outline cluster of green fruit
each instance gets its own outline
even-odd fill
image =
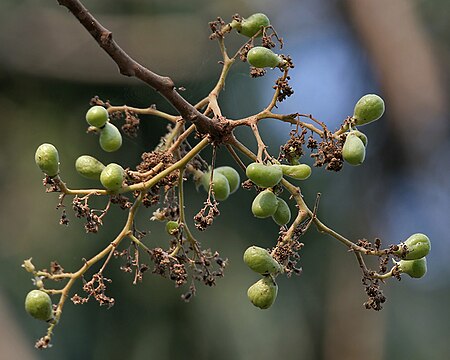
[[[212,183],[212,187],[214,194],[215,199],[221,201],[225,200],[239,188],[240,182],[240,177],[238,172],[233,168],[229,166],[222,166],[214,169]],[[200,183],[208,192],[211,179],[211,171],[207,171],[202,175],[200,179]]]
[[[408,275],[413,278],[421,278],[426,274],[427,268],[426,256],[431,251],[431,243],[429,238],[425,234],[417,233],[412,235],[405,241],[399,244],[399,248],[394,254],[403,259],[396,263],[400,272]]]

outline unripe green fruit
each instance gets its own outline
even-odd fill
[[[258,273],[264,275],[277,273],[281,271],[281,266],[270,254],[266,249],[256,246],[252,246],[247,248],[243,256],[244,261],[248,266],[249,268]]]
[[[276,185],[282,180],[283,174],[281,167],[278,165],[269,165],[267,166],[263,164],[254,162],[248,165],[246,169],[246,174],[252,182],[254,182],[257,186],[265,188],[272,187]]]
[[[353,130],[349,132],[348,135],[353,134],[351,135],[356,135],[363,143],[365,147],[367,147],[368,141],[368,139],[366,135],[361,132],[357,130]]]
[[[251,209],[254,216],[260,218],[266,218],[275,214],[278,206],[278,202],[277,198],[273,192],[269,190],[264,190],[257,195],[253,201]]]
[[[422,258],[426,256],[430,252],[431,248],[431,243],[428,237],[425,234],[417,233],[412,235],[404,242],[399,245],[400,249],[395,254],[401,256],[403,248],[403,246],[406,246],[408,252],[403,259],[408,260],[413,260]]]
[[[351,165],[356,166],[360,165],[364,162],[365,156],[365,147],[363,141],[359,137],[354,134],[349,134],[346,138],[344,145],[342,149],[342,155],[344,160]]]
[[[235,27],[239,33],[248,37],[253,37],[262,27],[266,27],[270,25],[270,21],[268,17],[264,14],[260,13],[256,13],[243,20],[239,23],[232,23],[232,27]],[[259,37],[262,33],[258,35]]]
[[[25,302],[25,311],[33,317],[39,320],[47,321],[53,318],[53,314],[52,307],[52,303],[49,295],[43,291],[35,289],[29,292],[26,297]]]
[[[122,143],[122,137],[120,132],[117,127],[109,122],[108,121],[101,130],[99,140],[100,145],[103,150],[107,152],[113,152],[117,150],[121,147]]]
[[[106,109],[104,107],[100,106],[93,106],[87,111],[86,116],[86,120],[89,125],[99,128],[103,127],[107,122],[108,120],[108,113]]]
[[[46,174],[51,177],[56,176],[59,172],[59,155],[57,150],[53,144],[44,143],[38,147],[35,153],[35,161],[40,170]]]
[[[398,263],[399,267],[399,269],[401,272],[406,274],[413,278],[420,278],[422,277],[426,274],[427,270],[427,264],[426,259],[424,256],[423,258],[412,260],[402,260]]]
[[[222,201],[227,199],[230,193],[230,185],[226,177],[222,174],[214,170],[213,177],[213,185],[212,187],[214,192],[214,196],[217,200]],[[201,182],[204,187],[207,192],[209,188],[211,173],[207,172],[202,175]]]
[[[110,163],[102,171],[100,176],[100,180],[103,186],[108,190],[112,191],[116,191],[120,189],[122,185],[124,178],[124,172],[123,168],[119,165],[114,163]]]
[[[356,120],[356,125],[364,125],[379,119],[383,114],[385,110],[385,106],[384,102],[382,98],[375,94],[368,94],[359,99],[355,106],[353,116]]]
[[[178,222],[174,221],[168,221],[166,224],[166,230],[169,235],[173,235],[178,232],[179,226]]]
[[[280,226],[286,225],[290,220],[291,218],[291,212],[287,203],[282,199],[277,197],[278,203],[278,205],[276,211],[272,216],[273,220]]]
[[[75,163],[75,167],[77,172],[84,177],[90,179],[99,180],[101,173],[105,167],[100,161],[93,157],[88,155],[83,155],[78,157]]]
[[[306,180],[310,176],[312,171],[310,166],[306,164],[299,164],[297,165],[280,165],[281,168],[284,175],[285,175],[298,180]]]
[[[252,304],[262,309],[268,309],[274,302],[277,296],[278,288],[276,283],[273,278],[269,275],[270,276],[265,276],[257,282],[250,287],[247,292],[248,297]]]
[[[238,190],[240,183],[240,176],[238,172],[233,168],[229,166],[223,166],[215,169],[215,172],[217,172],[223,175],[227,178],[229,184],[230,190],[230,194],[232,194]]]
[[[283,63],[283,59],[271,50],[267,48],[259,46],[256,46],[249,50],[247,56],[247,60],[250,65],[257,68],[264,68],[268,67],[273,68],[278,66]]]

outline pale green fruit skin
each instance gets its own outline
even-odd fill
[[[86,120],[89,125],[99,128],[103,127],[107,122],[108,120],[108,113],[106,109],[104,107],[100,106],[93,106],[87,111],[86,116]]]
[[[365,147],[367,147],[368,141],[368,140],[367,136],[363,133],[357,130],[353,130],[349,132],[348,135],[352,134],[357,136],[363,143]]]
[[[255,246],[251,246],[244,251],[243,259],[249,268],[258,273],[264,275],[277,273],[281,271],[281,267],[279,263],[274,259],[266,249],[259,247]]]
[[[310,177],[312,171],[310,166],[306,164],[299,164],[297,165],[280,165],[283,173],[284,175],[288,176],[297,180],[305,180]]]
[[[103,186],[108,190],[112,191],[116,191],[120,189],[122,185],[124,178],[124,169],[119,165],[114,163],[110,163],[102,171],[100,176],[100,180]]]
[[[77,172],[84,177],[89,179],[98,180],[100,179],[100,175],[105,167],[105,165],[95,158],[91,156],[87,155],[83,155],[78,157],[75,163],[75,167]]]
[[[256,13],[243,20],[235,26],[238,32],[243,35],[249,37],[253,37],[262,27],[266,27],[270,25],[270,20],[265,14],[261,13]],[[263,35],[261,33],[258,37]]]
[[[351,165],[356,166],[360,165],[364,162],[365,156],[365,148],[364,144],[360,138],[354,134],[349,134],[346,139],[342,151],[342,155],[344,160]]]
[[[37,149],[35,153],[35,161],[40,170],[46,174],[51,177],[56,176],[59,172],[59,155],[57,150],[55,146],[51,144],[45,143],[40,145]]]
[[[424,256],[423,258],[412,260],[401,260],[398,264],[401,272],[406,274],[413,278],[420,278],[424,276],[426,274],[427,270],[427,264],[426,259]]]
[[[227,199],[230,193],[230,185],[226,177],[222,174],[214,170],[213,179],[213,187],[214,195],[217,200],[222,201]],[[206,191],[208,191],[211,174],[210,172],[205,172],[201,179],[201,182]]]
[[[408,260],[413,260],[422,258],[426,256],[430,252],[431,248],[431,243],[429,237],[421,233],[417,233],[412,235],[404,242],[400,244],[400,250],[395,253],[400,256],[402,252],[403,245],[407,246],[408,252],[403,259]]]
[[[40,290],[35,290],[30,291],[27,295],[25,301],[25,308],[26,312],[36,319],[44,321],[47,321],[53,318],[52,303],[50,297],[48,294]]]
[[[103,150],[107,152],[112,152],[117,151],[121,147],[122,143],[122,137],[120,132],[117,127],[109,122],[108,121],[101,130],[99,140],[100,145]]]
[[[280,56],[279,56],[269,49],[264,47],[256,46],[249,50],[247,56],[247,60],[250,65],[257,68],[264,68],[268,67],[273,68],[281,65],[283,61]]]
[[[278,287],[277,285],[271,276],[265,276],[250,287],[247,292],[247,296],[253,305],[261,309],[266,309],[270,308],[275,301],[277,296],[278,291]]]
[[[355,106],[353,116],[356,120],[356,125],[364,125],[377,120],[383,115],[385,110],[385,106],[384,102],[382,98],[375,94],[368,94],[359,99]]]
[[[252,207],[251,207],[253,215],[258,218],[266,218],[271,216],[275,214],[278,206],[278,201],[276,195],[272,191],[268,190],[264,190],[258,194],[255,198],[252,203]]]
[[[173,235],[174,234],[178,231],[179,227],[179,226],[178,222],[174,221],[168,221],[166,224],[166,231],[169,235]]]
[[[286,225],[290,220],[291,218],[291,212],[288,205],[283,199],[279,198],[277,198],[278,202],[278,205],[276,211],[272,216],[273,220],[280,226]]]
[[[246,169],[246,174],[250,180],[260,187],[266,188],[275,186],[282,180],[283,174],[281,167],[278,165],[269,165],[267,166],[263,164],[254,162],[248,165]]]
[[[230,190],[230,194],[232,194],[237,191],[240,185],[240,176],[238,172],[233,168],[229,166],[223,166],[215,169],[215,172],[217,172],[223,175],[227,178],[229,184]]]

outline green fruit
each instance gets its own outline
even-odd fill
[[[351,135],[356,135],[363,143],[365,147],[367,147],[368,139],[366,135],[361,132],[357,130],[353,130],[349,132],[348,135],[353,134]]]
[[[407,251],[406,255],[402,258],[406,260],[413,260],[422,258],[426,256],[430,252],[431,248],[431,243],[428,237],[425,234],[417,233],[412,235],[404,242],[399,245],[399,250],[394,253],[397,255],[402,256],[404,246],[406,246]]]
[[[353,134],[349,134],[346,138],[344,145],[342,149],[342,155],[344,160],[351,165],[355,166],[360,165],[364,162],[365,156],[365,147],[363,142],[357,135]]]
[[[368,94],[359,99],[355,106],[353,118],[356,119],[356,125],[364,125],[379,119],[383,114],[385,110],[385,105],[383,99],[377,95],[373,94]]]
[[[107,152],[113,152],[117,150],[121,147],[122,143],[122,137],[119,130],[114,125],[109,122],[108,121],[101,130],[99,140],[100,145],[103,150]]]
[[[245,19],[244,19],[239,23],[232,23],[232,27],[235,27],[239,33],[248,37],[253,37],[262,27],[266,27],[270,25],[270,21],[268,17],[264,14],[260,13],[256,13]],[[258,35],[259,37],[262,33]]]
[[[230,193],[230,185],[226,177],[222,174],[214,170],[213,179],[213,186],[214,196],[216,200],[222,201],[227,199]],[[209,189],[209,185],[211,176],[211,172],[207,172],[202,175],[201,182],[206,191],[210,190]]]
[[[93,106],[87,111],[86,116],[86,120],[89,125],[99,128],[103,127],[107,122],[108,120],[108,113],[106,109],[104,107],[100,106]]]
[[[427,264],[426,259],[424,256],[423,258],[412,260],[402,260],[398,263],[399,267],[399,269],[401,272],[406,274],[413,278],[420,278],[422,277],[426,274],[427,270]]]
[[[268,67],[273,68],[279,66],[283,63],[283,59],[268,48],[258,46],[251,48],[247,55],[247,60],[250,65],[257,68],[264,68]]]
[[[40,170],[46,174],[51,177],[56,176],[59,172],[59,155],[57,149],[52,144],[44,143],[38,147],[35,153],[35,161]]]
[[[276,211],[272,216],[273,220],[280,226],[286,225],[290,220],[291,218],[291,212],[287,203],[282,199],[277,197],[278,203],[278,205]]]
[[[110,163],[102,171],[100,176],[100,180],[103,186],[108,190],[112,191],[116,191],[120,189],[122,185],[124,178],[124,172],[123,168],[119,165],[114,163]]]
[[[264,190],[257,195],[253,201],[251,209],[254,216],[260,218],[266,218],[275,214],[278,206],[278,202],[277,198],[273,192],[269,190]]]
[[[215,169],[215,172],[217,172],[223,175],[227,178],[229,184],[230,190],[230,194],[232,194],[238,190],[240,183],[240,176],[238,172],[233,168],[229,166],[223,166]]]
[[[256,246],[252,246],[247,248],[243,256],[243,261],[247,264],[249,268],[258,273],[264,275],[277,273],[281,271],[281,266],[270,254],[266,249]]]
[[[252,304],[262,309],[268,309],[274,302],[277,296],[278,288],[276,283],[273,278],[269,275],[264,277],[250,287],[247,292],[248,297]]]
[[[90,179],[99,180],[101,173],[105,167],[100,161],[91,156],[87,155],[83,155],[78,157],[75,163],[75,167],[77,172],[84,177]]]
[[[39,290],[31,290],[27,295],[25,301],[25,311],[33,317],[37,319],[45,321],[48,321],[53,318],[52,303],[49,295],[43,291]]]
[[[263,164],[254,162],[250,164],[246,169],[246,174],[252,182],[254,182],[257,186],[265,188],[272,187],[276,185],[282,180],[283,174],[281,167],[278,165],[269,165],[267,166]]]
[[[179,226],[178,222],[174,221],[168,221],[166,224],[166,230],[169,235],[173,235],[178,232]]]
[[[306,164],[299,164],[297,165],[280,165],[281,168],[284,175],[285,175],[298,180],[306,180],[310,176],[312,171],[310,166]]]

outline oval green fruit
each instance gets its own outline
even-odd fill
[[[282,180],[283,174],[281,167],[278,165],[266,165],[259,163],[254,162],[248,165],[246,169],[246,174],[250,180],[258,186],[265,188],[272,187],[276,185]]]
[[[273,192],[269,190],[264,190],[257,195],[253,201],[251,209],[254,216],[260,218],[266,218],[274,215],[276,211],[278,206],[278,202],[277,198]]]
[[[214,196],[216,200],[222,201],[227,199],[230,193],[230,185],[226,177],[222,174],[214,170],[213,177],[213,186]],[[211,174],[210,172],[207,172],[202,175],[201,182],[206,191],[209,191],[209,186]]]
[[[91,156],[87,155],[83,155],[78,157],[75,163],[75,167],[77,172],[84,177],[90,179],[99,180],[101,173],[105,167],[105,165],[95,158]]]
[[[51,144],[45,143],[40,145],[37,149],[35,153],[35,161],[40,170],[46,174],[51,177],[56,176],[59,172],[59,155],[57,150],[55,146]]]
[[[122,185],[124,178],[124,172],[123,168],[119,165],[115,163],[110,163],[102,171],[100,176],[100,180],[103,186],[108,190],[112,191],[116,191],[120,189]]]
[[[173,235],[178,232],[179,226],[178,222],[174,221],[168,221],[166,224],[166,231],[169,235]]]
[[[247,292],[247,295],[252,304],[259,308],[263,309],[267,309],[275,302],[277,295],[278,287],[272,276],[265,276],[250,287]]]
[[[243,20],[239,23],[232,23],[232,27],[235,27],[239,33],[245,36],[249,37],[253,37],[262,27],[266,27],[270,25],[270,20],[265,14],[261,13],[256,13]],[[262,33],[258,35],[259,37]]]
[[[283,63],[283,59],[271,50],[267,48],[259,46],[256,46],[249,50],[247,56],[247,60],[250,65],[257,68],[264,68],[268,67],[273,68],[279,66]]]
[[[39,320],[48,321],[53,318],[52,303],[49,295],[43,291],[35,289],[29,292],[26,297],[25,302],[25,311],[33,317]]]
[[[412,260],[402,260],[398,263],[399,267],[399,269],[401,272],[406,274],[413,278],[420,278],[422,277],[426,274],[427,270],[427,264],[426,259],[424,256],[423,258]]]
[[[113,152],[117,150],[121,147],[122,143],[122,137],[120,132],[117,127],[109,122],[108,121],[101,130],[99,140],[100,145],[103,150],[107,152]]]
[[[93,106],[87,111],[86,116],[86,120],[89,125],[99,128],[103,127],[107,122],[109,117],[107,111],[104,107],[100,106]]]
[[[357,130],[353,130],[349,132],[348,135],[353,134],[351,135],[356,135],[363,143],[365,147],[367,147],[368,141],[368,140],[367,136],[363,133]]]
[[[270,254],[266,249],[259,247],[255,246],[251,246],[244,251],[243,259],[249,268],[258,273],[264,275],[277,273],[281,271],[281,266]]]
[[[272,216],[273,220],[280,226],[286,225],[290,220],[291,218],[291,212],[287,203],[282,199],[277,197],[278,203],[278,205],[276,211]]]
[[[280,165],[281,168],[284,175],[285,175],[298,180],[306,180],[310,176],[312,171],[310,166],[306,164],[299,164],[297,165]]]
[[[342,155],[344,160],[351,165],[356,166],[360,165],[364,162],[365,156],[365,148],[364,144],[360,138],[354,134],[349,134],[346,138],[344,145],[342,149]]]
[[[223,166],[215,169],[215,172],[217,172],[223,175],[227,178],[229,184],[230,190],[230,194],[232,194],[238,190],[240,183],[240,176],[238,172],[232,167],[228,166]]]
[[[354,111],[353,117],[356,121],[356,125],[364,125],[379,119],[384,113],[385,109],[385,105],[383,99],[379,96],[375,94],[368,94],[359,99],[355,106]]]
[[[404,242],[399,245],[400,249],[395,254],[399,256],[402,256],[404,245],[407,251],[406,255],[402,258],[406,260],[413,260],[422,258],[426,256],[430,252],[431,248],[431,243],[429,238],[425,234],[417,233],[412,235]]]

